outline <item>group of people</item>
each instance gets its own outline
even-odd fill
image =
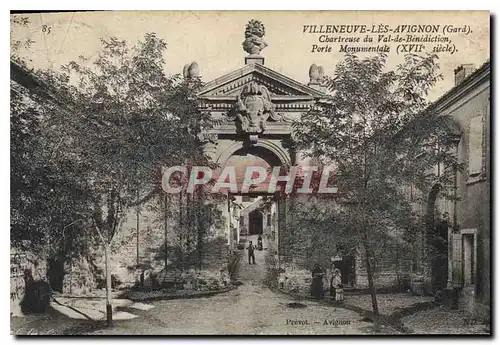
[[[336,301],[343,301],[343,292],[342,275],[339,269],[334,266],[332,268],[332,276],[330,280],[330,296]],[[311,294],[313,297],[320,298],[324,297],[324,293],[323,280],[324,273],[319,264],[315,264],[315,265],[312,271],[312,275]],[[254,252],[256,249],[261,250],[263,249],[262,240],[262,236],[259,234],[257,242],[257,247],[253,245],[252,241],[249,241],[249,244],[247,248],[248,252],[248,264],[256,264],[255,259],[255,254]]]
[[[312,275],[311,294],[313,297],[320,298],[324,297],[323,277],[324,275],[323,271],[317,263],[312,270]],[[336,301],[343,301],[343,291],[342,276],[340,270],[337,268],[333,267],[333,272],[332,276],[330,280],[330,294],[332,298]]]

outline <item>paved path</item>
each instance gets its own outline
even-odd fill
[[[256,265],[248,265],[247,254],[245,249],[245,254],[240,262],[238,276],[239,280],[243,282],[237,289],[208,298],[160,301],[148,302],[156,307],[147,311],[137,311],[138,318],[132,320],[116,321],[114,328],[102,330],[91,334],[194,334],[201,335],[260,334],[357,334],[370,332],[370,323],[362,322],[359,314],[349,310],[322,305],[312,301],[300,301],[306,308],[290,308],[288,304],[294,302],[290,297],[273,291],[263,285],[265,273],[264,256],[266,251],[256,251]]]

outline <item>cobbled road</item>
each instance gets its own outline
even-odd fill
[[[291,308],[287,304],[295,302],[291,297],[271,290],[263,285],[265,273],[264,256],[266,251],[256,251],[256,265],[248,265],[246,252],[239,263],[238,278],[243,284],[234,290],[207,298],[170,300],[147,302],[155,307],[151,310],[135,312],[139,317],[135,319],[123,321],[116,321],[113,328],[100,330],[91,334],[97,335],[116,334],[131,335],[139,334],[158,335],[249,335],[342,334],[366,334],[371,332],[371,324],[361,321],[362,317],[358,313],[342,308],[323,305],[312,301],[299,301],[306,307],[298,308]],[[251,239],[255,244],[257,239]]]

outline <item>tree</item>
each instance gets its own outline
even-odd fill
[[[29,39],[14,39],[13,31],[17,28],[28,27],[29,19],[24,16],[11,16],[11,77],[10,119],[11,145],[11,247],[22,252],[30,252],[48,263],[47,278],[53,290],[62,291],[64,275],[64,263],[68,260],[85,254],[94,241],[93,236],[86,231],[85,222],[87,208],[85,196],[87,192],[85,182],[81,177],[84,167],[65,157],[56,154],[60,140],[58,133],[54,136],[49,124],[51,115],[58,106],[57,99],[45,91],[48,86],[36,71],[28,70],[28,61],[20,57],[21,51],[30,48],[34,42]]]
[[[15,82],[11,82],[11,121],[10,125],[11,135],[11,246],[19,250],[32,252],[40,258],[47,259],[49,264],[48,277],[53,289],[62,289],[63,265],[66,259],[83,255],[93,243],[93,239],[86,230],[85,225],[87,206],[85,197],[87,190],[85,181],[81,178],[86,168],[63,156],[57,154],[60,137],[51,137],[50,116],[54,109],[54,104],[50,96]],[[16,80],[25,79],[29,72],[19,65],[11,62],[14,73],[21,75]],[[42,81],[31,75],[31,83],[43,85]]]
[[[349,53],[337,66],[333,77],[327,79],[326,85],[331,94],[330,104],[303,114],[301,121],[294,124],[297,135],[297,145],[319,159],[325,164],[333,164],[336,169],[335,180],[339,190],[338,197],[344,207],[340,229],[350,229],[344,233],[355,246],[363,249],[374,316],[374,329],[379,329],[379,315],[374,277],[377,258],[397,228],[414,229],[422,225],[414,213],[402,187],[412,185],[423,191],[437,181],[447,186],[458,166],[449,149],[452,145],[448,133],[450,118],[438,117],[424,111],[428,105],[426,98],[428,92],[441,77],[436,55],[419,56],[411,54],[406,56],[404,62],[391,71],[386,68],[387,56],[383,54],[362,59]],[[439,162],[446,167],[438,177],[427,173]],[[323,221],[326,228],[332,221],[333,215]]]
[[[26,66],[26,61],[20,58],[19,54],[22,49],[29,49],[34,42],[34,41],[30,39],[26,39],[22,40],[16,39],[13,38],[13,28],[28,27],[30,22],[28,17],[20,15],[11,15],[10,19],[11,29],[11,33],[10,31],[11,36],[10,49],[11,47],[10,55],[10,59],[23,66]]]
[[[120,223],[128,209],[150,200],[161,193],[161,166],[188,164],[202,164],[206,161],[197,136],[201,127],[209,127],[209,115],[198,112],[195,94],[201,83],[197,78],[182,79],[179,75],[167,76],[164,71],[164,52],[167,44],[154,34],[148,34],[130,49],[125,42],[114,38],[102,40],[103,48],[93,62],[81,57],[79,62],[72,62],[63,67],[63,73],[41,72],[68,111],[60,111],[51,116],[51,133],[59,133],[60,143],[57,153],[86,168],[83,177],[88,188],[87,198],[90,214],[88,221],[99,237],[104,247],[106,264],[107,320],[111,325],[111,274],[109,269],[110,243],[120,227]]]

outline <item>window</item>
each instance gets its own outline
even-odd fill
[[[468,147],[468,168],[469,176],[473,177],[480,175],[483,171],[483,158],[484,128],[483,117],[484,116],[480,115],[475,117],[470,120],[469,128]]]
[[[460,233],[452,234],[453,247],[452,254],[452,283],[454,287],[458,287],[474,285],[477,269],[477,237],[477,229],[463,229]]]
[[[271,222],[271,214],[268,213],[267,216],[267,226],[271,226],[272,225]]]

